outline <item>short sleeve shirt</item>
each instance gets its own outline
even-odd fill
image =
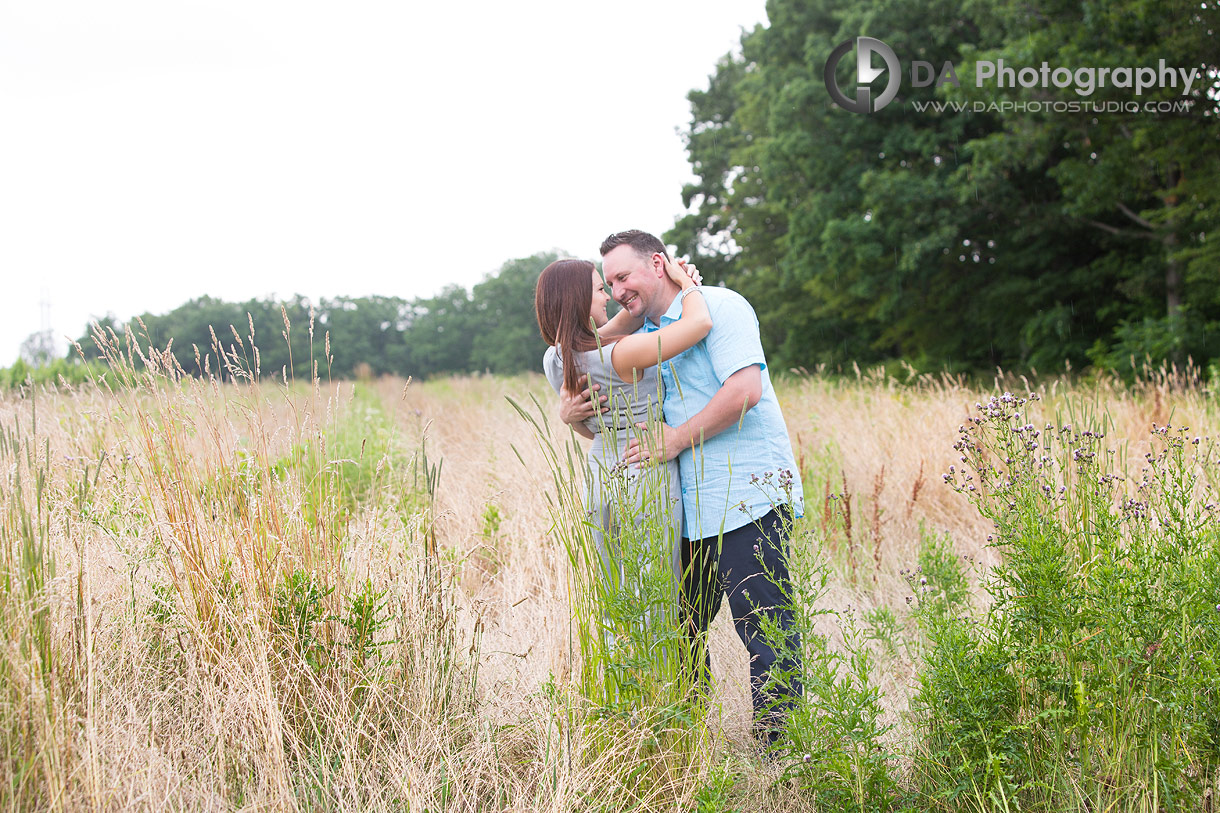
[[[629,383],[622,380],[614,370],[610,359],[615,342],[611,342],[598,349],[581,352],[576,356],[577,369],[588,375],[590,385],[600,385],[599,395],[606,396],[609,410],[605,415],[594,415],[584,421],[584,426],[596,435],[606,428],[621,432],[633,430],[635,425],[659,416],[657,409],[659,389],[656,366],[643,370],[638,381]],[[551,345],[544,354],[542,370],[557,393],[563,385],[563,369],[562,350]]]
[[[738,423],[682,452],[679,458],[687,537],[693,539],[713,537],[760,519],[779,504],[791,504],[797,517],[803,514],[802,484],[781,410],[770,380],[755,313],[745,298],[727,288],[701,287],[714,325],[706,338],[660,366],[664,385],[663,412],[668,425],[681,425],[705,407],[730,375],[750,365],[759,365],[762,388],[760,400]],[[679,319],[682,311],[681,296],[676,298],[658,325],[646,320],[644,330],[651,331]]]

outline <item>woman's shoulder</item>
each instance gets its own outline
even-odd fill
[[[582,370],[594,374],[604,375],[606,370],[612,372],[611,356],[616,341],[610,341],[590,350],[581,352],[578,357],[578,363]]]

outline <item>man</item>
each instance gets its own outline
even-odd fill
[[[701,287],[714,323],[706,339],[661,366],[665,388],[662,435],[646,448],[634,439],[624,459],[629,463],[648,459],[650,453],[667,461],[679,457],[686,528],[682,544],[683,586],[682,611],[702,680],[710,679],[710,658],[706,650],[706,632],[726,593],[738,634],[751,656],[751,693],[756,719],[756,735],[774,742],[784,712],[799,695],[799,640],[788,605],[790,592],[787,562],[787,539],[793,521],[803,510],[802,487],[785,424],[769,378],[754,310],[742,296],[723,287]],[[632,315],[645,317],[644,330],[653,331],[681,317],[680,290],[664,272],[665,247],[655,236],[633,229],[609,236],[601,246],[604,277],[613,297]],[[568,424],[593,411],[587,392],[579,410],[570,396],[561,409],[561,416]],[[778,652],[764,636],[762,619],[767,617],[784,636]]]

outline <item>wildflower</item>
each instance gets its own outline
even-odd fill
[[[925,576],[920,579],[920,585],[922,586],[927,584],[927,580]]]

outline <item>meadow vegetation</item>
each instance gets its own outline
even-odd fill
[[[326,381],[328,344],[320,340],[312,381],[262,375],[250,338],[234,337],[203,379],[185,376],[173,355],[111,336],[104,381],[19,388],[0,399],[0,804],[9,809],[632,810],[1209,810],[1220,756],[1220,565],[1217,552],[1217,403],[1204,382],[1169,369],[1138,382],[997,379],[984,386],[948,377],[789,375],[777,385],[804,480],[807,510],[794,529],[791,557],[806,697],[777,750],[761,754],[749,736],[748,663],[728,617],[717,618],[710,643],[716,678],[711,698],[697,698],[676,669],[677,630],[662,610],[666,582],[625,569],[617,582],[600,578],[576,490],[584,448],[555,421],[553,396],[541,376]]]

